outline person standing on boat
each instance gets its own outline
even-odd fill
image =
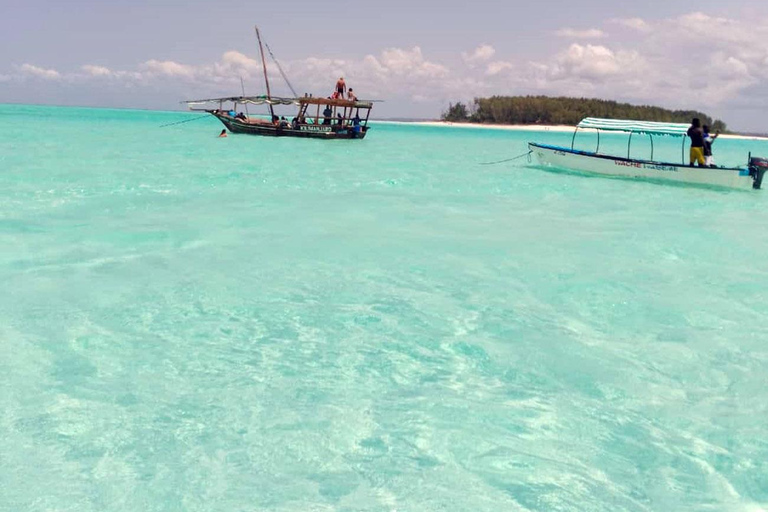
[[[705,161],[705,166],[710,167],[716,167],[713,159],[712,150],[712,144],[717,137],[719,136],[719,132],[712,136],[709,132],[709,128],[707,125],[703,125],[704,146],[703,146]]]
[[[352,121],[353,125],[353,129],[354,133],[359,134],[361,131],[361,120],[358,114],[356,114]]]
[[[690,159],[690,166],[694,166],[694,163],[698,163],[699,167],[705,166],[704,147],[704,135],[699,118],[692,118],[692,124],[687,131],[687,135],[691,138]]]
[[[336,84],[335,88],[334,99],[340,98],[343,99],[347,89],[345,81],[343,77],[340,77]]]
[[[327,105],[325,109],[323,111],[323,125],[329,125],[331,124],[332,110],[330,106],[331,105]]]
[[[357,98],[355,94],[354,93],[352,88],[349,88],[348,91],[347,95],[347,99],[350,101],[357,101]]]

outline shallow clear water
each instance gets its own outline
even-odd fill
[[[729,192],[555,173],[518,161],[486,167],[477,164],[523,154],[528,139],[570,145],[570,134],[509,132],[377,124],[364,141],[319,141],[232,136],[218,140],[219,124],[211,118],[160,129],[161,124],[192,118],[195,114],[12,106],[0,110],[0,509],[41,511],[460,510],[757,510],[768,505],[768,191]],[[721,164],[743,164],[748,151],[768,156],[765,142],[719,140],[714,148]],[[623,152],[626,139],[606,137],[601,143]],[[677,141],[669,141],[669,158],[680,158]]]

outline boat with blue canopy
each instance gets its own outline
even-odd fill
[[[744,167],[695,167],[686,163],[686,148],[688,124],[592,118],[586,118],[577,125],[572,138],[571,146],[567,147],[529,142],[529,150],[542,165],[585,173],[616,177],[626,177],[700,185],[740,189],[760,189],[763,177],[768,167],[768,159],[748,156],[747,163]],[[682,138],[682,156],[681,163],[659,161],[654,159],[654,136],[675,137]],[[626,157],[600,153],[600,132],[619,132],[628,134]],[[648,136],[651,144],[650,157],[646,159],[631,158],[631,146],[634,135]],[[576,150],[574,146],[579,130],[593,130],[597,132],[597,145],[595,151]]]

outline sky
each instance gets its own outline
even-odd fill
[[[241,77],[247,94],[264,94],[262,71],[253,25],[257,25],[299,94],[329,95],[337,78],[342,75],[360,98],[384,100],[373,109],[377,118],[437,118],[452,101],[471,102],[476,96],[540,94],[599,98],[678,109],[696,109],[724,120],[734,130],[768,134],[768,3],[763,0],[697,0],[647,0],[632,2],[613,0],[478,0],[462,3],[427,0],[348,1],[290,0],[271,2],[260,0],[117,0],[105,1],[83,0],[0,0],[0,103],[43,104],[174,110],[183,108],[182,100],[241,94]],[[274,96],[291,94],[268,55],[267,65]]]

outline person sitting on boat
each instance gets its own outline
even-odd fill
[[[278,125],[280,121],[280,120],[279,116],[273,114],[272,119],[272,124],[274,125]]]
[[[322,124],[326,125],[330,125],[331,123],[332,110],[330,106],[331,105],[327,105],[323,112],[323,117],[324,119]]]
[[[705,160],[705,166],[710,167],[716,167],[713,159],[712,150],[712,144],[719,135],[718,131],[713,137],[709,132],[709,128],[706,124],[703,127],[704,145],[703,147]]]
[[[360,126],[361,121],[360,116],[356,114],[352,121],[353,125],[353,131],[356,133],[360,133],[361,129],[361,124]]]
[[[690,166],[694,166],[694,163],[698,163],[699,167],[705,166],[704,149],[704,135],[701,126],[700,118],[692,118],[692,124],[687,131],[687,135],[691,138],[690,157]]]
[[[231,117],[234,118],[236,117],[236,112],[233,110],[229,110],[227,114]]]
[[[286,128],[289,126],[289,122],[287,120],[283,115],[280,119],[279,124],[280,127],[282,128]]]
[[[344,78],[340,77],[336,84],[334,93],[333,98],[336,99],[340,98],[343,99],[346,91],[346,84]]]
[[[354,93],[352,88],[349,88],[348,90],[347,97],[349,101],[357,101],[357,98],[355,94]]]
[[[244,121],[247,120],[247,117],[241,112],[235,116],[235,119],[239,119]]]
[[[337,123],[340,127],[341,126],[344,124],[344,120],[342,115],[341,113],[337,113]]]
[[[294,117],[291,121],[291,126],[293,130],[299,129],[299,121],[298,117]]]

